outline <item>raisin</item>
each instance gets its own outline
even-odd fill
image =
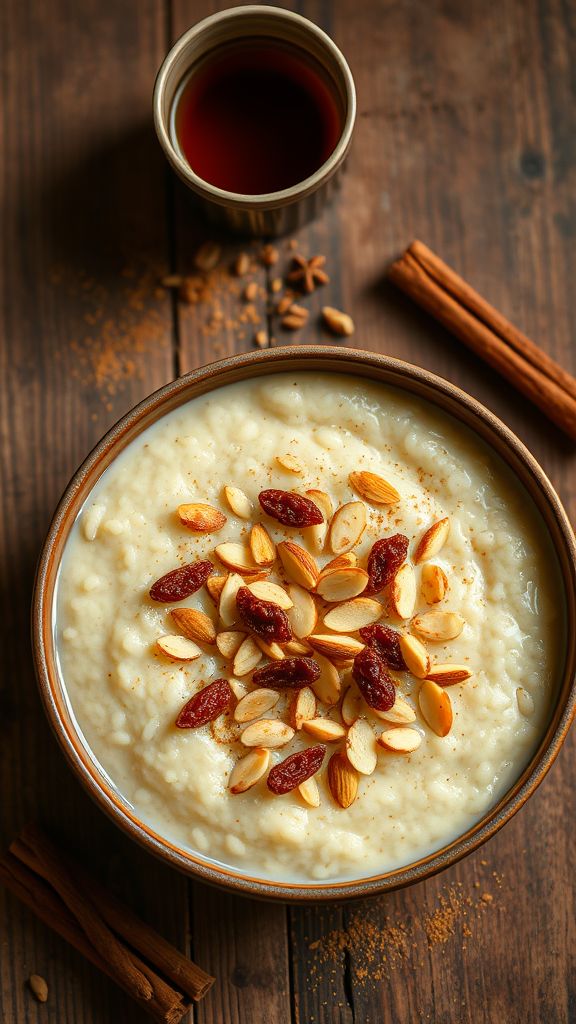
[[[406,671],[407,667],[400,648],[400,635],[397,630],[385,625],[377,623],[359,629],[360,636],[366,645],[376,650],[388,668],[398,671]]]
[[[306,657],[291,657],[267,665],[263,668],[254,672],[252,682],[259,687],[279,689],[283,688],[300,688],[313,684],[320,676],[320,667],[314,659]]]
[[[268,776],[267,783],[268,788],[276,795],[281,795],[290,792],[317,772],[320,768],[325,757],[326,749],[324,745],[318,745],[313,747],[309,747],[290,755],[271,769]]]
[[[323,514],[316,504],[311,500],[295,493],[276,489],[269,489],[260,492],[259,497],[260,505],[265,512],[283,525],[302,528],[320,524],[324,522]]]
[[[242,622],[255,634],[268,642],[287,643],[292,639],[292,632],[287,615],[277,604],[257,598],[247,587],[241,587],[238,591],[236,597],[236,604]]]
[[[392,707],[395,701],[395,689],[393,681],[388,672],[384,661],[376,649],[366,646],[354,659],[352,675],[369,707],[379,711],[387,711]]]
[[[198,692],[187,702],[178,715],[175,724],[180,729],[196,728],[214,720],[229,707],[233,699],[233,692],[227,679],[219,678]]]
[[[364,594],[375,594],[381,592],[384,588],[393,578],[400,567],[406,559],[409,541],[405,535],[396,534],[375,542],[368,558],[367,569],[369,576],[369,581]]]
[[[165,603],[180,601],[199,590],[214,570],[212,563],[206,560],[187,564],[171,571],[155,582],[149,592],[152,600]]]

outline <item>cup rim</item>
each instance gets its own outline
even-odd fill
[[[559,752],[576,711],[576,543],[568,518],[559,498],[540,465],[513,432],[479,402],[449,382],[424,369],[398,359],[361,350],[310,345],[295,349],[277,349],[234,355],[199,368],[165,385],[140,402],[108,431],[74,474],[54,514],[40,557],[34,587],[32,610],[32,644],[37,681],[48,720],[72,769],[92,797],[111,819],[147,850],[187,874],[215,885],[254,897],[293,902],[302,902],[356,899],[400,888],[427,878],[456,863],[494,835],[516,813],[543,780]],[[526,488],[553,537],[562,580],[567,621],[566,661],[558,683],[557,701],[540,742],[518,779],[475,825],[442,848],[403,867],[360,878],[324,882],[295,882],[266,880],[188,852],[162,836],[138,818],[108,782],[67,714],[64,684],[60,686],[52,640],[55,583],[63,547],[80,508],[104,470],[130,441],[163,415],[193,397],[233,382],[272,373],[316,369],[375,379],[421,397],[465,423],[507,463],[511,471]]]
[[[295,12],[273,6],[252,4],[228,9],[208,16],[191,27],[177,39],[162,62],[155,81],[153,93],[153,114],[156,133],[166,156],[175,171],[184,182],[202,197],[218,204],[242,209],[259,210],[281,207],[304,198],[314,192],[331,177],[344,160],[349,150],[356,117],[356,93],[353,76],[343,53],[329,35],[312,21]],[[168,77],[175,62],[190,40],[199,35],[208,27],[227,21],[238,20],[256,15],[266,14],[278,20],[295,23],[303,27],[318,39],[331,54],[339,68],[345,88],[347,111],[341,133],[335,148],[325,162],[311,175],[294,185],[278,191],[253,195],[234,192],[219,188],[199,176],[177,151],[172,141],[169,124],[164,117],[163,103]]]

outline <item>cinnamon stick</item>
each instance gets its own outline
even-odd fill
[[[571,438],[576,440],[576,380],[504,317],[423,243],[416,239],[402,256],[389,267],[387,277],[449,329],[471,349],[499,372],[536,405]]]

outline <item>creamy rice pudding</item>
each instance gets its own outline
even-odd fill
[[[360,877],[403,866],[444,846],[478,820],[516,780],[537,744],[550,711],[559,625],[552,597],[557,585],[554,553],[530,500],[504,467],[472,433],[433,407],[403,392],[353,377],[301,373],[274,375],[228,386],[182,406],[140,435],[103,475],[81,513],[66,547],[59,578],[56,624],[60,668],[79,728],[103,769],[144,823],[184,848],[267,879],[305,881]]]

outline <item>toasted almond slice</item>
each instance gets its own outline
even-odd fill
[[[239,631],[222,631],[216,635],[216,645],[222,657],[230,661],[234,657],[240,646],[246,637],[246,633]]]
[[[226,486],[224,489],[225,498],[232,512],[241,519],[249,519],[252,514],[252,504],[246,494],[239,488],[232,486]]]
[[[328,529],[328,525],[333,509],[332,501],[327,493],[319,490],[311,489],[306,491],[306,496],[310,498],[320,509],[325,518],[323,523],[305,529],[304,536],[310,539],[311,544],[315,551],[319,552],[323,551]]]
[[[450,530],[450,519],[447,517],[432,524],[423,535],[418,544],[414,556],[414,562],[417,564],[427,560],[439,553],[448,538]]]
[[[371,472],[365,471],[354,472],[349,475],[349,482],[352,488],[364,499],[374,504],[387,505],[394,504],[400,500],[400,494],[393,486],[380,476]]]
[[[202,652],[200,648],[193,642],[189,639],[180,635],[165,635],[156,640],[156,646],[159,651],[171,660],[176,661],[191,661],[201,656]]]
[[[432,563],[426,563],[422,566],[421,579],[421,591],[424,601],[428,604],[435,604],[443,600],[448,587],[448,580],[446,575],[440,567]]]
[[[245,676],[255,668],[262,658],[262,651],[252,637],[248,636],[241,644],[234,658],[233,667],[233,672],[235,676]]]
[[[253,561],[250,549],[247,545],[241,543],[231,542],[227,542],[216,546],[215,553],[223,564],[232,571],[243,575],[247,575],[258,572],[259,566]]]
[[[206,613],[194,608],[183,607],[172,609],[170,613],[179,630],[189,639],[201,643],[214,644],[216,640],[216,629],[212,620]]]
[[[274,563],[276,556],[276,547],[268,531],[264,525],[260,523],[256,523],[252,527],[249,540],[252,557],[255,563],[259,566],[270,566]]]
[[[314,588],[318,579],[319,571],[314,558],[301,546],[290,541],[282,541],[277,548],[284,570],[290,580],[309,590]]]
[[[328,767],[328,784],[334,800],[344,809],[349,808],[356,798],[358,789],[358,773],[343,753],[338,752],[331,756]]]
[[[391,609],[400,619],[409,619],[413,613],[416,601],[416,579],[413,567],[408,563],[404,563],[397,572],[392,582],[390,590],[390,599]]]
[[[422,684],[419,694],[419,704],[421,712],[427,724],[438,736],[443,737],[448,734],[452,726],[453,714],[450,698],[446,690],[431,680],[425,680]]]
[[[303,639],[315,630],[317,622],[317,609],[313,596],[299,584],[291,583],[288,587],[288,593],[292,605],[288,610],[288,617],[294,636],[298,639]]]
[[[287,610],[293,608],[293,602],[284,589],[277,584],[264,580],[248,584],[248,589],[258,598],[262,600],[276,605],[282,609]]]
[[[464,620],[458,613],[442,611],[434,609],[415,617],[410,626],[427,640],[439,642],[454,639],[461,634],[464,624]]]
[[[225,515],[219,510],[207,504],[197,503],[179,505],[177,511],[180,522],[189,529],[202,533],[209,533],[216,532],[224,526],[227,520]]]
[[[219,744],[229,746],[239,742],[241,732],[243,728],[241,724],[235,722],[231,713],[227,710],[210,723],[210,730],[213,740]]]
[[[351,685],[347,689],[342,701],[341,710],[342,719],[347,726],[351,726],[355,722],[362,712],[363,702],[361,695],[355,686]]]
[[[337,669],[329,659],[318,653],[314,653],[314,657],[320,667],[321,671],[320,677],[315,681],[312,688],[317,697],[320,702],[329,706],[336,704],[340,698],[341,686],[340,675]]]
[[[259,688],[249,692],[245,696],[240,699],[234,710],[234,719],[238,722],[242,723],[254,720],[260,717],[273,708],[278,702],[281,694],[277,691],[265,688]]]
[[[242,733],[240,739],[245,746],[251,746],[269,748],[281,747],[290,742],[294,735],[294,730],[279,719],[260,719],[247,727]]]
[[[302,798],[307,805],[311,807],[318,807],[320,804],[320,795],[317,783],[314,775],[306,780],[297,787]]]
[[[335,632],[354,632],[377,621],[384,613],[384,606],[376,600],[360,597],[331,608],[324,617],[324,625]]]
[[[352,550],[334,558],[325,565],[322,570],[322,575],[326,574],[337,569],[353,567],[357,565],[358,559],[356,555]]]
[[[346,738],[346,753],[351,765],[361,774],[370,775],[374,772],[377,762],[377,756],[375,738],[372,728],[366,719],[361,717],[357,719],[349,729]]]
[[[321,573],[316,588],[317,593],[325,600],[333,603],[346,601],[360,595],[365,589],[368,583],[368,573],[363,569],[356,567],[348,567]]]
[[[325,518],[328,522],[333,512],[333,504],[329,495],[325,491],[314,489],[310,489],[306,491],[306,496],[310,498],[320,509]]]
[[[240,681],[235,679],[232,677],[227,680],[237,700],[239,701],[245,696],[247,692],[246,685]]]
[[[230,626],[236,622],[237,616],[236,596],[239,589],[245,585],[245,582],[241,575],[233,573],[227,577],[220,596],[219,607],[219,613],[224,625]]]
[[[316,717],[317,704],[316,697],[311,688],[307,687],[302,687],[294,696],[290,705],[289,713],[290,723],[293,728],[298,731],[302,729],[303,723]]]
[[[367,518],[366,507],[363,502],[353,501],[342,505],[336,512],[331,520],[328,537],[328,543],[333,553],[337,556],[344,554],[354,548],[359,541],[366,527]]]
[[[304,468],[297,458],[292,453],[286,453],[276,457],[276,463],[283,469],[295,475],[300,475],[304,472]]]
[[[257,748],[252,750],[237,762],[233,769],[229,779],[229,788],[231,793],[236,794],[245,792],[257,783],[264,775],[268,769],[271,755],[269,749]]]
[[[426,678],[432,680],[443,687],[465,682],[472,676],[472,672],[469,666],[453,664],[435,664],[430,668]]]
[[[530,693],[524,687],[518,687],[516,690],[516,696],[519,712],[525,717],[530,717],[534,713],[535,707],[534,701]]]
[[[311,653],[311,649],[310,645],[303,641],[299,640],[293,640],[283,645],[284,654],[297,655],[306,655]]]
[[[302,726],[304,730],[316,739],[322,742],[335,742],[343,738],[346,734],[346,728],[339,723],[330,719],[320,717],[304,721]]]
[[[420,746],[422,739],[421,733],[414,729],[401,727],[382,732],[377,739],[378,744],[388,750],[399,753],[410,753],[416,750]]]
[[[417,678],[421,679],[426,678],[431,666],[431,659],[425,647],[419,639],[409,634],[405,634],[400,637],[400,649],[406,665],[409,671]]]
[[[354,658],[366,646],[358,640],[352,637],[343,635],[319,634],[312,634],[307,638],[312,647],[319,652],[329,658],[341,660],[346,660]]]
[[[212,575],[206,581],[206,587],[213,601],[218,605],[222,591],[228,577],[227,575],[220,576]]]
[[[368,710],[381,720],[395,724],[402,725],[416,721],[416,714],[412,706],[397,693],[392,707],[386,711],[381,711],[371,708]]]
[[[285,654],[283,649],[277,642],[268,643],[260,637],[255,637],[256,642],[264,654],[271,659],[279,662],[285,658]]]

